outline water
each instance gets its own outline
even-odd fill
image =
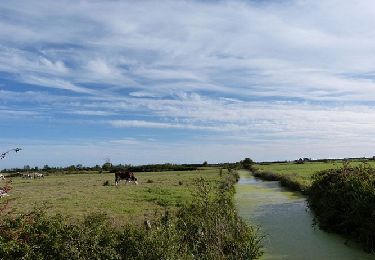
[[[312,227],[312,214],[307,210],[305,198],[298,193],[288,191],[280,186],[277,182],[267,182],[256,179],[247,172],[242,171],[240,180],[236,187],[236,194],[235,198],[237,207],[241,216],[254,224],[259,225],[262,231],[266,236],[264,241],[265,249],[265,254],[262,259],[286,259],[290,260],[299,259],[327,259],[332,260],[337,259],[342,260],[375,259],[375,256],[366,253],[353,242],[345,246],[345,239],[337,235],[328,233],[320,230],[316,227]]]

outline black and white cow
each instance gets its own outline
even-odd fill
[[[9,196],[6,190],[2,188],[0,188],[0,197]]]
[[[6,187],[0,187],[0,197],[9,196],[8,192],[9,192],[10,189],[9,186],[4,186]]]
[[[134,175],[134,173],[130,171],[126,171],[120,170],[122,171],[115,172],[115,185],[117,186],[121,180],[125,180],[127,182],[132,182],[137,185],[138,184],[137,179]]]
[[[27,178],[32,179],[33,178],[32,174],[28,173],[24,173],[22,176],[22,178]]]
[[[2,174],[0,174],[0,180],[5,180],[5,176]]]

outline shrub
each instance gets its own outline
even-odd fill
[[[236,212],[232,199],[234,192],[233,184],[237,178],[235,175],[231,175],[221,185],[219,191],[215,190],[203,179],[199,180],[197,196],[194,203],[187,207],[182,207],[178,213],[178,229],[182,231],[182,241],[187,247],[189,252],[193,254],[195,259],[256,259],[262,255],[261,246],[261,239],[254,228],[248,225],[240,218]]]
[[[0,258],[3,259],[118,259],[118,255],[111,245],[117,240],[115,234],[104,216],[99,214],[90,215],[78,224],[67,223],[61,215],[56,215],[52,217],[47,216],[43,211],[37,210],[25,215],[23,215],[14,219],[8,218],[2,223],[0,231]]]
[[[110,186],[110,182],[107,180],[103,182],[103,186]]]
[[[154,181],[150,179],[148,179],[146,183],[153,183]]]
[[[184,182],[180,181],[178,183],[180,186],[184,184],[182,183]]]
[[[351,167],[346,164],[343,168],[327,170],[319,172],[313,175],[313,181],[309,193],[308,204],[315,214],[315,222],[323,229],[343,234],[360,242],[366,250],[375,253],[375,170],[366,165],[362,165],[357,167]]]

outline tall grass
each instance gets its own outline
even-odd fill
[[[302,192],[304,194],[308,194],[309,188],[308,184],[300,179],[298,178],[296,174],[281,174],[272,172],[264,171],[253,171],[253,176],[267,181],[277,181],[281,184],[280,185],[290,190]]]

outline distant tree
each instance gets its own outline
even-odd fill
[[[103,170],[107,171],[111,170],[112,166],[112,163],[108,162],[107,162],[103,164],[102,167]]]
[[[68,167],[67,168],[68,171],[72,171],[76,170],[76,169],[75,165],[71,165]]]
[[[202,165],[203,166],[205,167],[208,166],[208,162],[206,161],[204,161]]]
[[[240,163],[242,167],[242,168],[250,170],[254,169],[253,168],[253,164],[254,164],[253,160],[249,158],[245,158],[245,159],[240,162]]]

